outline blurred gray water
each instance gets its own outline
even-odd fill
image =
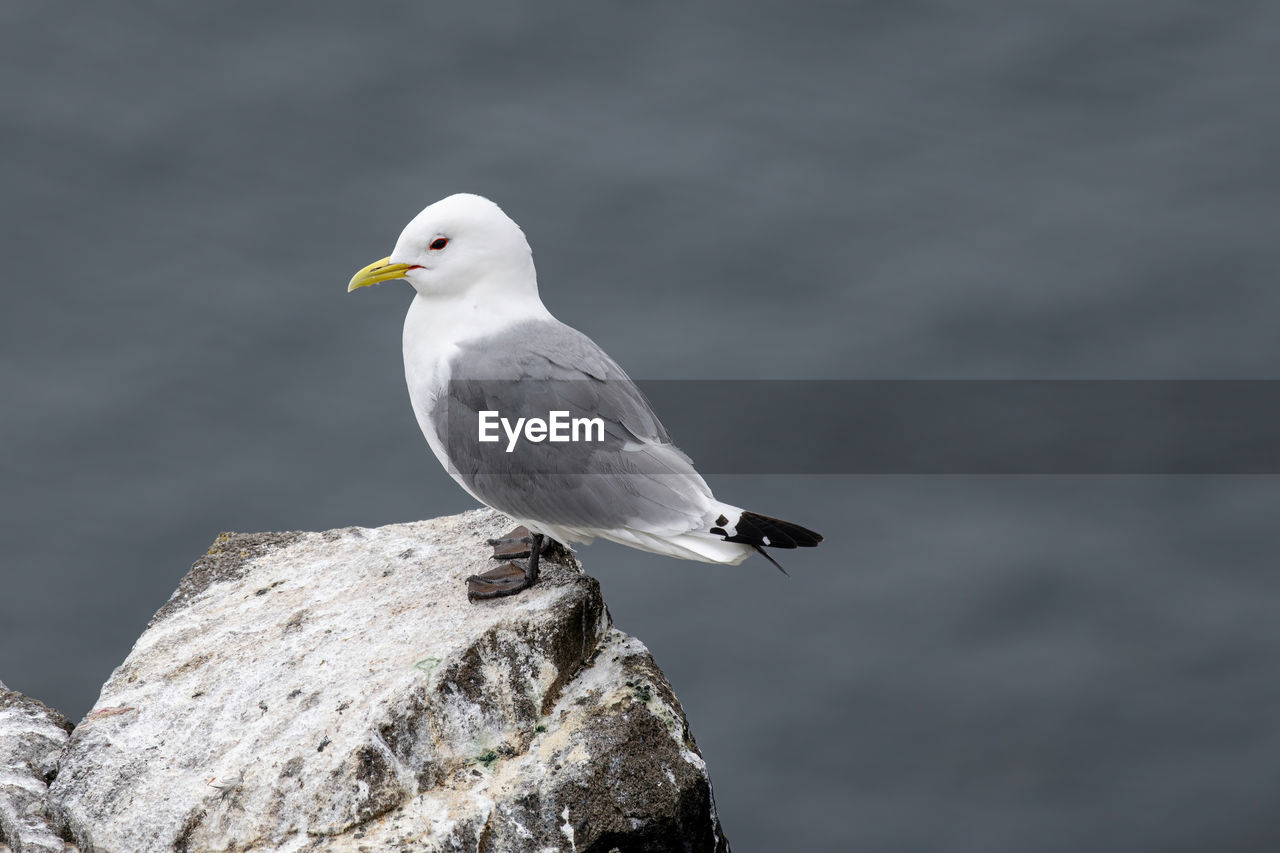
[[[522,224],[535,250],[544,300],[558,317],[590,334],[635,377],[650,379],[1277,379],[1280,246],[1280,5],[1102,0],[1076,3],[604,4],[146,4],[0,4],[0,246],[5,282],[0,319],[0,679],[78,718],[189,565],[219,532],[374,525],[460,511],[473,505],[431,458],[408,409],[398,350],[406,287],[344,293],[351,272],[388,252],[403,224],[425,204],[457,190],[489,194]],[[716,476],[720,497],[826,533],[821,550],[783,555],[789,580],[758,559],[737,568],[682,563],[603,544],[584,550],[619,626],[646,641],[676,686],[709,764],[725,826],[736,850],[1280,850],[1280,634],[1275,477]],[[723,425],[719,440],[750,447],[770,440]],[[680,412],[660,412],[680,442]]]

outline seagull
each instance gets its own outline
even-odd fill
[[[492,201],[474,194],[455,194],[429,205],[406,225],[389,256],[360,269],[350,281],[347,292],[393,280],[406,280],[415,292],[403,328],[403,366],[414,415],[432,452],[451,477],[476,500],[511,517],[521,526],[497,543],[495,556],[525,557],[518,543],[528,544],[527,563],[512,562],[467,579],[470,600],[514,595],[537,582],[539,558],[549,540],[568,545],[602,538],[649,552],[690,560],[736,565],[756,552],[783,569],[763,548],[815,547],[823,538],[807,528],[718,501],[687,455],[677,448],[645,398],[623,370],[589,337],[554,318],[540,300],[531,249],[521,228]]]

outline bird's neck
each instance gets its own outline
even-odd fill
[[[461,294],[416,294],[406,317],[403,342],[406,365],[411,361],[424,368],[449,359],[460,345],[471,339],[490,336],[518,322],[526,320],[554,319],[539,298],[535,285],[525,290],[493,289],[478,285]]]

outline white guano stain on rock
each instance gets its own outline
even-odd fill
[[[561,814],[564,823],[560,825],[560,829],[569,842],[572,853],[577,853],[576,845],[574,842],[574,829],[569,819],[569,808],[567,805]]]
[[[76,728],[50,793],[51,811],[83,848],[100,851],[264,849],[346,851],[401,845],[417,850],[587,849],[597,838],[627,849],[728,850],[715,813],[709,780],[677,700],[644,645],[611,627],[597,583],[574,566],[545,561],[540,584],[514,598],[468,603],[464,578],[491,566],[485,539],[505,533],[512,523],[498,513],[483,510],[424,522],[313,533],[224,535],[193,568],[104,687],[95,708]]]

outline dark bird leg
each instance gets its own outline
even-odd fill
[[[525,527],[519,527],[505,538],[489,541],[494,547],[494,559],[528,558],[524,567],[513,560],[487,572],[467,578],[468,600],[488,599],[512,595],[520,592],[537,582],[539,575],[539,565],[544,543],[544,534],[532,534]]]
[[[539,577],[539,565],[544,543],[544,535],[539,533],[533,535],[533,540],[531,548],[531,552],[526,569],[526,576],[528,580],[528,586],[536,583]]]

